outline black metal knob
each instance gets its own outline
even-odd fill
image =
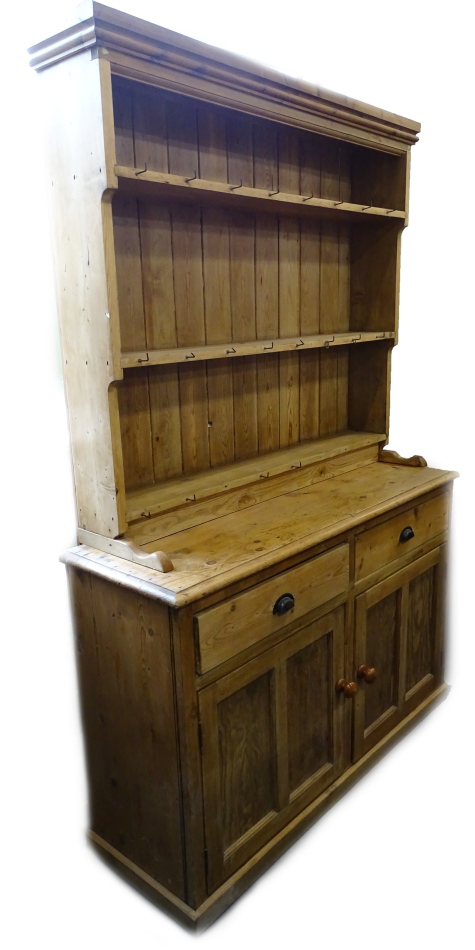
[[[414,532],[411,526],[406,526],[401,532],[399,539],[400,543],[404,543],[414,538]]]
[[[292,594],[287,593],[278,598],[274,605],[273,614],[280,616],[285,614],[295,606],[295,600]]]

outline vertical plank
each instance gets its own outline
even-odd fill
[[[153,203],[140,202],[140,237],[142,261],[143,288],[146,336],[146,345],[148,349],[155,349],[173,347],[177,345],[174,286],[171,234],[171,218],[169,209]]]
[[[203,288],[202,242],[200,209],[193,207],[183,207],[175,206],[172,211],[172,238],[177,342],[179,346],[204,345],[206,342],[204,317]]]
[[[125,485],[127,490],[153,483],[153,463],[151,433],[148,376],[147,370],[139,369],[129,369],[124,374],[124,378],[118,385],[118,395],[120,424],[122,441]]]
[[[362,225],[352,231],[351,252],[351,329],[366,330],[397,330],[397,325],[399,298],[399,273],[401,228],[398,221],[387,221],[373,223],[372,227]]]
[[[258,447],[260,453],[276,450],[280,447],[280,405],[279,382],[279,359],[278,354],[260,355],[257,360],[257,390],[258,434]]]
[[[300,331],[301,335],[312,334],[318,334],[320,330],[320,246],[321,242],[320,231],[320,223],[307,219],[302,219],[300,223],[301,229],[300,270]]]
[[[335,140],[325,138],[322,142],[320,150],[321,166],[321,197],[334,199],[338,201],[343,200],[340,193],[340,179],[341,145]]]
[[[178,747],[173,690],[171,649],[168,607],[98,577],[90,577],[90,592],[85,605],[89,615],[84,624],[85,609],[79,609],[77,633],[81,637],[78,664],[81,681],[85,691],[84,722],[90,781],[92,830],[174,893],[184,898],[183,842],[178,765]],[[84,595],[75,582],[71,590],[76,609],[80,598]]]
[[[119,197],[114,203],[114,236],[121,342],[122,351],[146,349],[146,340],[143,298],[140,241],[138,218],[138,207],[135,199]]]
[[[336,431],[343,431],[348,429],[348,403],[349,355],[347,346],[342,346],[337,348],[337,376],[338,374],[336,405]]]
[[[256,296],[256,329],[257,339],[273,340],[279,335],[279,267],[278,220],[274,215],[256,215],[255,274]]]
[[[208,424],[208,412],[206,366],[206,362],[201,362],[194,365],[183,363],[178,366],[181,415],[182,424],[181,428],[183,467],[185,474],[206,469],[209,465]]]
[[[253,153],[252,130],[252,121],[250,117],[233,111],[227,118],[228,181],[232,184],[238,184],[241,180],[243,185],[253,187]]]
[[[340,225],[339,230],[338,289],[338,313],[336,327],[337,331],[344,331],[350,329],[350,230],[348,226]],[[348,429],[348,388],[349,362],[348,347],[338,347],[338,375],[337,398],[337,431]]]
[[[134,92],[134,126],[135,166],[139,169],[147,168],[147,169],[166,173],[169,171],[168,164],[168,145],[165,98],[163,92],[157,89],[152,92],[138,87]]]
[[[320,431],[320,350],[309,351],[300,352],[300,409],[299,432],[301,441],[318,438]]]
[[[123,82],[114,79],[112,84],[113,94],[116,164],[133,167],[135,166],[134,151],[133,120],[132,101],[132,94],[129,86]]]
[[[234,358],[233,365],[235,440],[235,460],[249,458],[257,454],[258,448],[257,399],[256,357]]]
[[[150,368],[149,373],[149,388],[154,476],[154,480],[158,482],[182,475],[181,429],[182,422],[180,414],[178,374],[177,367],[172,364]]]
[[[206,769],[202,769],[202,758],[200,750],[198,728],[199,721],[198,698],[195,681],[195,666],[194,643],[191,635],[193,620],[191,610],[185,608],[171,612],[173,655],[176,681],[178,730],[180,738],[179,747],[184,834],[185,871],[186,875],[186,898],[189,905],[195,908],[204,901],[206,894],[205,865],[203,859],[205,848],[203,814],[203,784],[206,780]]]
[[[338,310],[335,328],[339,331],[344,331],[350,329],[350,228],[344,225],[340,225],[338,231]]]
[[[312,195],[319,198],[321,194],[320,163],[320,145],[321,141],[319,137],[309,132],[301,132],[299,136],[300,189],[301,195]]]
[[[325,222],[322,226],[321,251],[320,317],[320,332],[334,333],[338,329],[339,309],[339,234],[337,225]],[[337,431],[338,425],[337,415],[338,399],[338,348],[321,350],[320,359],[320,432],[321,436],[331,434]]]
[[[299,138],[299,133],[294,129],[280,127],[278,135],[279,187],[280,191],[287,194],[298,194],[300,190]]]
[[[275,667],[273,688],[274,692],[274,709],[276,744],[278,751],[276,766],[277,801],[276,806],[279,811],[288,805],[290,788],[289,775],[289,750],[288,732],[293,728],[289,715],[288,705],[289,701],[288,697],[287,676],[289,661],[281,660]]]
[[[207,374],[209,417],[209,433],[210,463],[212,467],[229,463],[234,461],[234,417],[232,360],[221,359],[208,361],[207,366]]]
[[[227,155],[226,132],[226,119],[224,113],[220,110],[202,106],[197,112],[198,125],[199,177],[206,180],[223,182],[227,182]]]
[[[298,219],[293,218],[281,217],[279,227],[279,333],[281,337],[298,336],[300,329],[300,224]]]
[[[339,200],[352,202],[351,164],[351,156],[352,158],[351,146],[341,142],[339,146]]]
[[[166,112],[168,135],[168,147],[169,169],[171,174],[191,176],[198,173],[198,153],[196,104],[191,100],[185,98],[169,96],[166,103]]]
[[[230,246],[228,216],[226,211],[216,208],[203,208],[202,219],[204,297],[206,336],[207,344],[228,342],[232,339],[231,316]]]
[[[284,352],[279,354],[280,415],[280,447],[284,448],[299,441],[300,392],[299,391],[299,352]]]
[[[298,336],[300,328],[300,228],[298,219],[281,218],[279,230],[279,333],[281,337]],[[279,360],[280,400],[280,446],[285,447],[299,441],[299,355],[297,349],[295,352],[280,353]]]
[[[338,417],[337,413],[338,405],[338,347],[333,348],[322,349],[320,353],[320,436],[333,434],[338,430]]]
[[[232,331],[232,341],[241,342],[255,339],[256,335],[255,288],[255,221],[254,216],[242,213],[235,213],[230,224],[231,289]]]
[[[254,183],[254,187],[274,191],[278,191],[278,140],[276,126],[260,121],[254,123],[253,128]]]
[[[348,418],[349,428],[356,431],[379,432],[388,432],[390,356],[393,341],[377,341],[349,347],[349,375]]]
[[[339,310],[339,257],[340,253],[338,225],[328,222],[322,223],[321,238],[320,289],[320,332],[325,333],[333,333],[338,326]]]

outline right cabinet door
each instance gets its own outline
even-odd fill
[[[407,567],[370,588],[356,598],[355,677],[360,687],[355,700],[354,738],[353,755],[354,761],[365,753],[417,706],[441,682],[444,605],[445,544],[417,560]]]

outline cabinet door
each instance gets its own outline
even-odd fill
[[[355,676],[360,688],[355,699],[354,760],[364,754],[425,698],[441,682],[442,668],[443,582],[445,544],[378,584],[356,598]],[[376,671],[375,680],[368,682],[357,672],[361,665]]]
[[[345,698],[335,692],[335,683],[343,676],[344,628],[344,610],[342,606],[321,619],[305,624],[281,643],[204,689],[200,694],[200,713],[202,737],[204,809],[209,889],[214,889],[336,778],[343,770],[342,727]]]

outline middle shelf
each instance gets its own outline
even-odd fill
[[[282,191],[252,187],[241,180],[232,184],[200,178],[195,171],[193,176],[176,175],[147,169],[116,165],[114,170],[118,180],[119,191],[137,197],[147,197],[202,202],[204,198],[208,204],[212,203],[244,210],[279,212],[301,216],[311,214],[347,222],[373,218],[397,218],[402,225],[406,223],[406,214],[403,210],[373,206],[372,202],[364,204],[318,196],[311,193],[307,195],[288,193]]]
[[[123,353],[121,357],[121,367],[126,368],[179,363],[198,360],[222,359],[273,352],[280,352],[338,346],[384,340],[396,339],[393,331],[374,331],[368,332],[348,331],[338,333],[286,338],[274,340],[257,340],[190,347],[138,351]]]

